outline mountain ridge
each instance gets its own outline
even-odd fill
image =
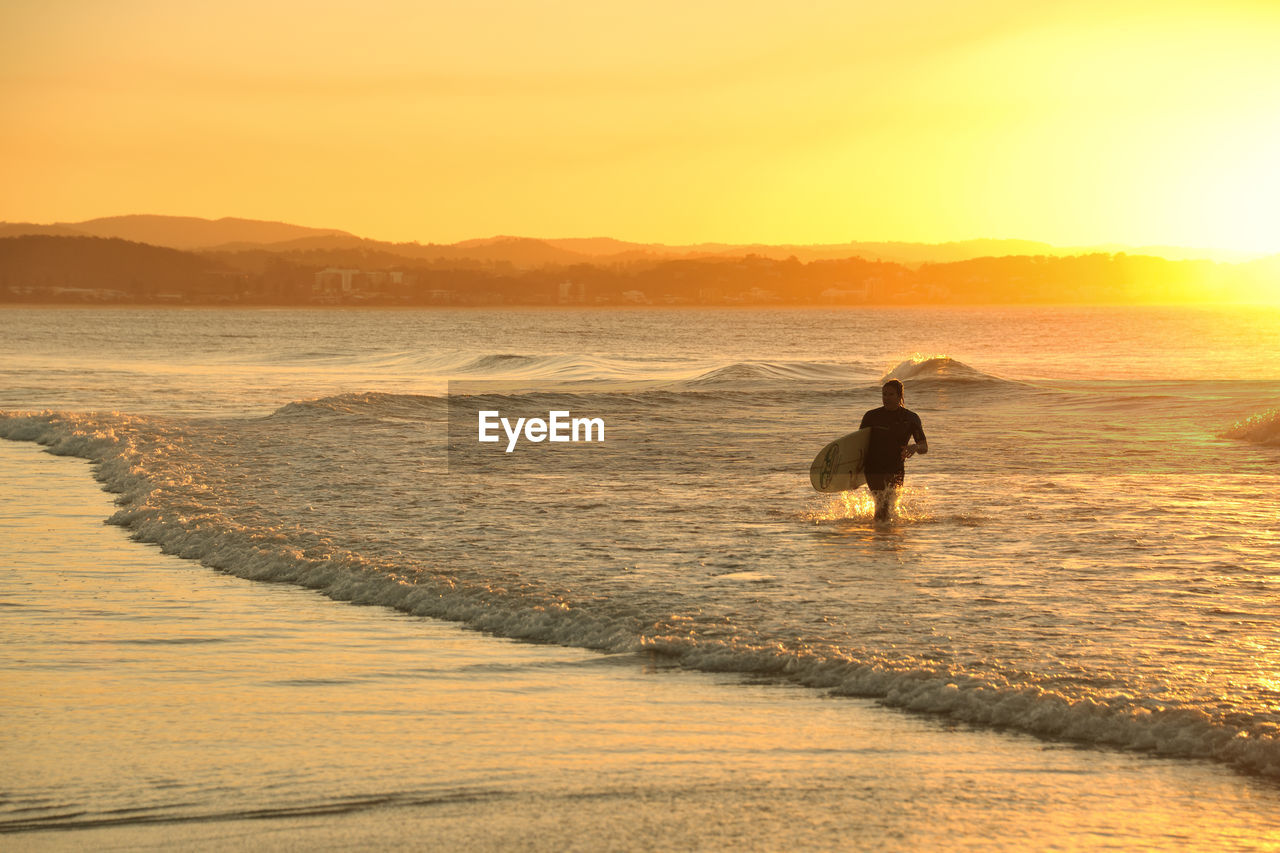
[[[708,242],[676,245],[634,242],[608,237],[539,238],[504,235],[469,239],[450,244],[384,241],[362,237],[340,229],[303,226],[284,222],[227,217],[217,219],[149,214],[132,214],[49,224],[0,222],[0,237],[34,234],[117,238],[174,249],[222,252],[266,251],[278,253],[354,249],[392,253],[416,260],[468,259],[526,267],[583,263],[620,263],[650,259],[760,256],[781,261],[793,256],[801,262],[859,257],[916,266],[986,257],[1021,255],[1065,256],[1096,253],[1149,255],[1174,260],[1214,260],[1234,263],[1266,256],[1240,251],[1162,246],[1125,246],[1117,244],[1066,248],[1043,242],[1008,238],[983,238],[935,243],[903,241],[853,241],[835,244],[780,244]]]
[[[1236,265],[1201,260],[1176,262],[1149,256],[1096,253],[1062,258],[1023,254],[916,266],[859,258],[802,262],[789,258],[740,257],[656,258],[631,263],[528,266],[488,263],[470,257],[411,260],[402,255],[365,249],[274,252],[259,249],[241,252],[187,251],[106,237],[40,234],[0,237],[0,302],[80,302],[296,305],[670,305],[818,305],[1243,303],[1272,301],[1280,274],[1280,255]],[[554,249],[541,241],[518,241],[526,249]],[[440,247],[415,247],[432,253]]]

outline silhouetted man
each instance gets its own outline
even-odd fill
[[[919,416],[903,407],[904,389],[901,381],[892,378],[882,386],[882,407],[868,411],[862,418],[860,428],[872,428],[871,436],[864,468],[867,483],[875,501],[875,517],[879,522],[888,520],[905,476],[904,461],[917,453],[927,453],[928,447]],[[916,444],[909,443],[913,437]]]

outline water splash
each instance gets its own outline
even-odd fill
[[[816,524],[844,521],[857,521],[870,523],[874,520],[875,508],[873,496],[869,490],[862,488],[821,496],[821,504],[801,514],[805,521]],[[927,506],[927,488],[913,486],[906,486],[898,491],[891,517],[891,523],[916,523],[934,520]]]

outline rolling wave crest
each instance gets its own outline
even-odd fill
[[[1008,380],[980,370],[948,356],[925,356],[917,355],[903,361],[883,375],[881,382],[896,379],[905,382],[941,384],[942,383],[1007,383]]]
[[[1222,437],[1241,440],[1272,447],[1280,447],[1280,408],[1255,415],[1237,423],[1233,427],[1222,433]]]

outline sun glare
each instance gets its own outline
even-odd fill
[[[1276,155],[1280,141],[1280,132],[1264,138],[1268,151],[1228,165],[1217,180],[1210,180],[1205,192],[1209,201],[1201,224],[1207,232],[1218,236],[1215,245],[1263,254],[1280,253],[1280,162]]]

